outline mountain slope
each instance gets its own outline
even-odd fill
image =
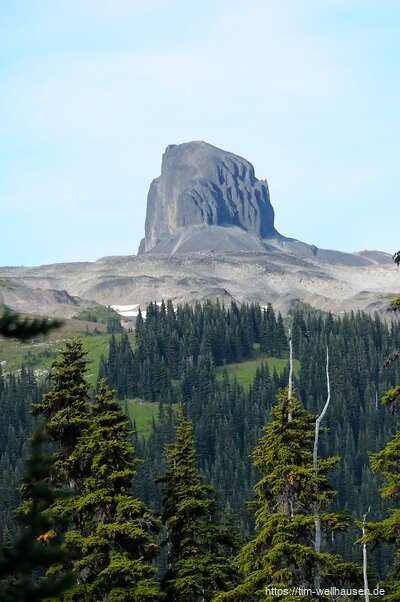
[[[70,316],[79,311],[78,305],[98,303],[109,305],[139,305],[143,308],[147,302],[171,298],[175,303],[217,297],[225,300],[254,301],[264,305],[272,301],[284,314],[298,299],[321,309],[336,312],[354,309],[385,310],[388,300],[400,290],[400,274],[388,254],[377,251],[350,253],[324,249],[281,235],[274,227],[274,210],[271,204],[267,181],[257,179],[252,165],[246,159],[203,142],[191,142],[167,147],[162,160],[161,176],[152,182],[149,190],[144,238],[141,243],[138,256],[106,257],[91,263],[66,263],[28,268],[0,267],[0,276],[7,283],[0,290],[0,302],[20,311],[45,315]]]
[[[257,301],[263,305],[272,302],[281,311],[286,312],[296,300],[301,300],[317,308],[337,313],[344,310],[359,309],[370,311],[386,309],[387,300],[394,296],[400,288],[400,274],[388,254],[376,252],[365,252],[353,255],[330,251],[318,251],[313,257],[301,256],[298,249],[303,244],[295,242],[286,245],[279,251],[276,245],[267,253],[180,253],[172,256],[145,254],[140,256],[106,257],[92,263],[56,264],[31,268],[17,267],[0,268],[0,278],[36,289],[67,290],[69,295],[107,305],[139,304],[143,307],[149,301],[171,298],[176,302],[218,297],[228,300],[232,298],[239,301]],[[31,303],[31,313],[54,315],[47,304],[37,299]],[[13,307],[20,308],[8,296],[3,295],[4,303]]]

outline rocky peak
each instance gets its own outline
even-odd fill
[[[246,160],[232,153],[222,150],[204,142],[196,141],[167,147],[162,159],[161,175],[152,182],[148,195],[145,229],[145,236],[139,248],[139,253],[148,252],[170,253],[179,251],[208,250],[213,246],[221,250],[253,250],[260,248],[261,239],[278,236],[274,226],[274,212],[270,200],[267,180],[257,180],[252,165]],[[192,230],[196,242],[192,245],[191,236]],[[180,243],[181,239],[185,241],[184,248]],[[229,232],[221,229],[232,228]]]

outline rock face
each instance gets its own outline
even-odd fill
[[[234,154],[224,151],[204,142],[191,142],[168,146],[162,158],[161,176],[152,182],[148,196],[145,229],[145,237],[140,244],[139,253],[167,253],[214,250],[223,251],[263,251],[263,239],[279,236],[274,227],[274,211],[270,201],[268,186],[266,180],[256,180],[253,166],[246,160]]]
[[[300,300],[322,310],[337,313],[349,310],[381,311],[386,317],[387,302],[399,293],[399,273],[390,255],[376,251],[349,253],[324,249],[279,234],[274,227],[274,212],[270,202],[267,183],[256,179],[252,165],[243,159],[201,141],[167,147],[162,163],[162,175],[151,184],[148,199],[145,236],[141,244],[139,256],[102,258],[95,262],[68,263],[28,268],[22,267],[0,267],[0,303],[22,312],[50,316],[71,317],[83,308],[99,303],[106,305],[145,307],[147,302],[172,299],[175,304],[217,298],[227,302],[231,299],[241,302],[256,302],[264,306],[270,302],[284,314]]]

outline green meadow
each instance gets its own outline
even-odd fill
[[[97,378],[101,356],[107,356],[110,335],[106,333],[106,324],[72,319],[65,321],[64,326],[59,330],[53,332],[46,337],[39,337],[33,341],[24,343],[12,340],[0,339],[0,361],[4,373],[17,371],[23,365],[34,370],[38,377],[45,375],[50,369],[52,364],[64,346],[64,341],[78,337],[82,339],[83,345],[88,351],[88,365],[87,378],[91,385],[95,385]],[[128,333],[132,346],[134,342],[134,333]]]
[[[248,388],[253,380],[257,370],[262,364],[267,364],[271,375],[273,374],[274,368],[280,375],[288,363],[288,359],[277,358],[259,354],[257,358],[238,363],[227,364],[225,367],[229,378],[235,378],[239,380],[244,387]],[[217,367],[217,380],[222,381],[223,375],[224,367]],[[299,371],[299,364],[298,360],[293,360],[293,369],[295,374],[298,375]]]
[[[39,378],[46,375],[63,347],[64,341],[76,337],[81,337],[84,346],[88,351],[88,362],[87,379],[92,386],[96,385],[101,356],[107,357],[109,345],[110,335],[106,333],[106,327],[105,323],[76,319],[66,320],[61,329],[52,333],[46,337],[41,337],[31,342],[23,343],[11,340],[0,340],[0,360],[3,372],[15,372],[23,365],[32,369]],[[275,369],[280,375],[288,363],[287,359],[271,357],[262,354],[256,347],[254,351],[255,358],[244,362],[227,364],[225,368],[230,379],[237,378],[245,388],[249,387],[258,369],[263,363],[267,364],[271,375]],[[158,414],[158,404],[154,402],[147,402],[137,399],[123,401],[124,406],[139,435],[146,437],[151,433],[152,420],[157,420]],[[224,367],[217,367],[216,372],[217,381],[222,382]],[[134,348],[135,334],[131,331],[128,335],[131,344]],[[293,365],[295,374],[299,374],[299,362],[294,360]]]

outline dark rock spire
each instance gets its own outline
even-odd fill
[[[190,142],[178,145],[169,145],[163,155],[161,175],[152,182],[148,195],[145,231],[145,236],[140,245],[139,252],[168,253],[208,250],[231,251],[241,251],[264,250],[263,239],[279,236],[274,227],[274,211],[270,201],[267,180],[258,180],[255,176],[253,166],[246,160],[232,153],[224,151],[204,142]]]

